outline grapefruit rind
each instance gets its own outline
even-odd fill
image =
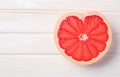
[[[63,55],[65,57],[69,60],[77,64],[82,65],[89,65],[95,63],[101,59],[108,51],[110,47],[112,40],[112,31],[110,25],[105,16],[104,17],[101,13],[93,11],[87,11],[89,12],[79,13],[73,12],[64,14],[57,22],[57,24],[55,26],[54,33],[54,37],[56,45],[58,49]],[[70,56],[66,55],[64,49],[61,48],[59,44],[57,34],[61,21],[65,19],[66,17],[71,16],[76,16],[83,21],[85,20],[83,19],[87,16],[89,16],[90,15],[97,15],[101,17],[107,25],[108,29],[108,31],[109,37],[107,42],[106,43],[106,49],[105,47],[104,51],[100,52],[98,56],[97,57],[92,59],[93,60],[87,61],[79,61],[75,60]]]

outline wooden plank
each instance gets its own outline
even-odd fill
[[[15,54],[24,55],[34,55],[34,54],[38,55],[42,55],[42,54],[46,55],[59,54],[59,52],[55,45],[54,38],[53,34],[0,34],[0,54],[3,55],[1,54],[6,54],[11,55],[9,54],[17,55]],[[119,55],[120,51],[119,53],[120,47],[119,49],[120,43],[119,38],[120,40],[120,35],[118,34],[114,34],[113,36],[113,40],[112,45],[110,49],[110,52],[106,55]]]
[[[22,33],[26,32],[28,33],[29,31],[29,33],[33,32],[37,33],[36,32],[42,33],[46,33],[53,32],[54,24],[55,26],[55,21],[57,21],[58,13],[57,15],[55,14],[42,14],[36,13],[38,14],[34,13],[36,14],[28,13],[23,14],[25,13],[20,14],[22,13],[0,13],[0,26],[1,24],[0,28],[0,32],[8,32],[6,33],[10,32],[12,33],[16,32],[20,33],[18,32],[24,32]]]
[[[76,1],[68,0],[63,0],[59,1],[53,0],[43,0],[45,1],[41,0],[18,0],[20,1],[16,0],[9,0],[11,1],[7,0],[1,0],[0,3],[0,9],[24,9],[39,10],[64,10],[71,11],[75,10],[73,11],[79,11],[77,10],[81,11],[90,10],[105,11],[120,12],[120,4],[119,6],[120,1],[118,0],[113,0],[115,1],[111,0],[96,0],[98,1],[94,0],[90,1],[92,0],[79,0],[81,1],[75,0]]]
[[[68,77],[79,77],[77,76],[86,77],[102,77],[106,76],[111,77],[119,76],[120,75],[119,70],[120,72],[119,64],[120,66],[120,56],[105,56],[102,60],[97,63],[90,66],[82,66],[76,65],[70,62],[63,57],[64,56],[58,55],[37,55],[13,55],[1,55],[0,58],[0,76],[3,77],[21,77],[38,77],[42,76],[47,77],[59,77],[63,76]]]
[[[60,15],[61,16],[65,13],[54,13],[56,12],[51,13],[43,11],[44,12],[36,13],[0,13],[0,33],[53,33],[55,25],[59,17],[60,19]],[[120,33],[119,29],[120,27],[119,25],[120,23],[119,21],[120,13],[103,13],[108,19],[112,27],[113,31],[113,33]]]
[[[47,53],[52,54],[56,54],[56,50],[57,50],[54,45],[53,35],[47,35],[49,34],[44,35],[43,33],[43,35],[37,34],[0,34],[0,53],[3,54],[39,54],[37,55],[42,54],[49,54]]]

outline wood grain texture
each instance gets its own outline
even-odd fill
[[[80,76],[89,77],[99,77],[103,76],[114,77],[119,77],[120,73],[119,74],[120,67],[119,69],[120,61],[119,63],[120,57],[118,56],[105,56],[102,60],[95,64],[90,66],[81,66],[73,64],[62,57],[64,56],[58,55],[51,55],[47,56],[43,55],[39,56],[41,55],[15,55],[17,56],[9,55],[0,56],[0,76],[3,77],[35,77],[50,77],[50,76],[54,77],[58,76],[59,77],[63,76],[68,77],[76,77]]]
[[[0,55],[3,55],[1,54],[6,55],[4,54],[11,55],[53,55],[60,54],[58,50],[55,45],[54,39],[54,35],[52,34],[0,34]],[[119,42],[120,36],[120,35],[116,34],[114,34],[113,37],[112,45],[109,51],[110,53],[106,55],[111,55],[113,56],[120,55],[119,49],[120,51],[119,45],[120,47],[120,40]]]
[[[79,0],[81,1],[77,0],[73,1],[74,0],[59,0],[61,1],[53,0],[9,0],[11,1],[7,0],[1,0],[0,3],[0,9],[25,9],[30,10],[28,9],[35,10],[55,10],[56,12],[56,10],[60,11],[58,10],[71,11],[84,11],[89,10],[104,11],[109,11],[116,12],[120,12],[120,6],[119,8],[120,4],[119,6],[120,1],[118,0],[94,0],[90,1],[92,0]]]
[[[0,30],[1,34],[3,32],[10,33],[8,32],[15,33],[17,32],[18,33],[22,32],[20,33],[26,33],[24,32],[29,33],[53,33],[55,25],[57,21],[64,13],[59,12],[56,14],[57,13],[52,13],[52,14],[48,12],[42,11],[44,12],[36,13],[0,13]],[[113,30],[113,33],[120,33],[119,29],[120,27],[119,25],[120,23],[119,21],[120,13],[111,13],[107,12],[107,13],[102,12],[107,18],[109,21]]]
[[[47,54],[49,55],[54,54],[58,54],[58,51],[55,46],[54,42],[53,35],[49,34],[0,34],[0,54],[22,54],[20,55],[29,54],[27,55],[32,54],[40,55],[44,54],[48,55]]]

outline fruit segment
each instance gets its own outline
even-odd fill
[[[83,49],[81,41],[80,44],[79,42],[77,48],[76,46],[76,51],[73,52],[72,57],[72,58],[76,60],[81,61],[83,60]]]
[[[102,17],[101,19],[100,17],[95,15],[92,15],[90,16],[85,17],[84,22],[85,25],[83,26],[86,26],[87,29],[85,29],[85,33],[88,33],[99,27],[100,24],[103,23]]]
[[[83,23],[78,17],[74,16],[70,16],[66,18],[67,22],[73,29],[77,31],[77,33],[81,33],[83,31],[81,31],[83,28]]]
[[[93,30],[89,33],[87,34],[94,35],[101,35],[105,33],[107,33],[108,30],[106,24],[104,23],[100,24],[99,25],[96,29]]]
[[[109,34],[105,33],[100,35],[94,35],[90,37],[94,39],[95,39],[101,42],[106,42],[108,39],[108,35]]]
[[[90,52],[91,53],[93,58],[97,57],[99,54],[99,52],[95,46],[88,42],[87,41],[88,48]]]

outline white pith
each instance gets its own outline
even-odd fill
[[[82,32],[79,36],[79,40],[84,41],[88,39],[88,38],[87,34],[83,33]]]

